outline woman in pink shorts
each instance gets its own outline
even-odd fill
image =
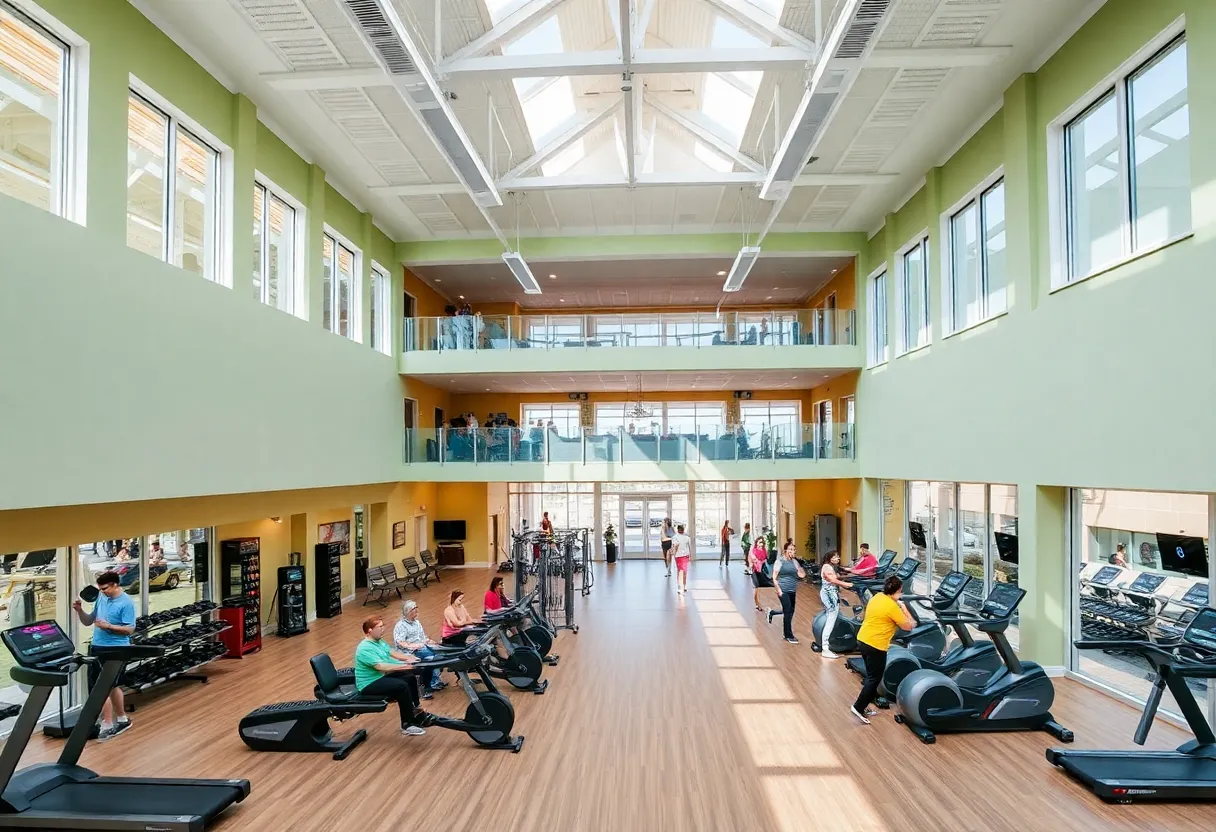
[[[755,608],[760,611],[765,611],[759,601],[759,588],[773,587],[773,583],[767,571],[767,553],[764,536],[758,536],[748,556],[748,562],[751,567],[751,574],[754,586],[753,597]]]
[[[672,539],[672,549],[677,571],[677,592],[682,593],[686,591],[688,569],[691,558],[692,550],[690,538],[685,534],[685,527],[682,523],[676,526],[676,533]]]

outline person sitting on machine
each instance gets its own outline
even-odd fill
[[[463,599],[464,593],[459,590],[453,590],[450,595],[450,602],[444,611],[441,632],[442,644],[462,646],[466,640],[466,631],[482,622],[473,619],[464,605]]]
[[[859,695],[850,712],[864,724],[870,724],[869,717],[876,715],[878,711],[870,707],[876,697],[886,668],[887,652],[897,629],[911,630],[915,627],[916,621],[900,598],[903,587],[902,580],[893,574],[884,581],[881,593],[874,595],[867,605],[863,622],[857,636],[859,652],[865,663],[865,680]]]
[[[495,611],[511,605],[503,589],[503,585],[504,581],[502,577],[496,577],[492,579],[489,590],[486,592],[483,604],[485,612]]]
[[[74,600],[72,606],[82,624],[93,626],[94,632],[89,650],[90,655],[96,655],[97,648],[131,645],[130,635],[135,631],[136,616],[133,602],[120,585],[120,577],[115,571],[105,571],[95,577],[99,593],[91,613],[84,613],[81,600]],[[131,720],[126,717],[123,690],[123,674],[121,670],[102,708],[102,727],[97,739],[104,742],[131,727]],[[89,691],[99,680],[102,663],[95,660],[87,665]]]
[[[386,629],[382,617],[372,615],[362,621],[363,638],[356,649],[354,665],[355,682],[360,695],[386,699],[397,702],[400,714],[401,733],[410,736],[422,736],[426,731],[419,725],[428,715],[420,708],[416,676],[412,670],[414,659],[406,654],[397,652],[381,639]]]
[[[877,571],[878,563],[877,559],[872,553],[867,543],[862,543],[860,547],[860,557],[856,564],[850,568],[843,566],[841,570],[858,577],[874,577]]]
[[[393,629],[393,638],[396,648],[422,660],[434,659],[436,655],[432,647],[439,645],[426,637],[423,626],[418,619],[419,615],[416,601],[408,600],[402,606],[402,616]],[[428,682],[422,686],[421,699],[432,699],[432,692],[446,687],[446,683],[440,680],[440,669],[434,669],[430,675]]]

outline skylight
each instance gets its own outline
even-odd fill
[[[751,112],[763,73],[758,71],[730,72],[730,81],[718,74],[706,74],[702,95],[701,112],[711,120],[721,136],[730,140],[734,146],[738,147]],[[770,45],[722,17],[716,17],[711,42],[711,49],[723,49],[763,48]],[[783,0],[774,0],[774,5],[783,4]],[[750,89],[750,93],[743,91],[740,87]]]
[[[724,173],[732,171],[734,167],[734,162],[724,157],[708,146],[699,141],[695,141],[693,156],[711,169],[720,173]]]
[[[751,4],[770,14],[775,18],[779,20],[782,14],[785,4],[785,0],[749,0]]]
[[[583,140],[579,139],[545,162],[541,165],[543,176],[560,176],[584,158],[586,153]]]
[[[489,12],[492,23],[496,24],[509,15],[524,4],[527,0],[485,0],[486,6]]]

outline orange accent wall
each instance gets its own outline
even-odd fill
[[[838,423],[844,420],[845,408],[842,400],[851,396],[855,397],[860,371],[852,371],[806,391],[801,391],[803,421],[808,423],[814,421],[813,403],[827,399],[832,399],[833,421]],[[855,420],[859,422],[860,418],[855,403]]]
[[[408,269],[403,269],[403,285],[404,291],[416,299],[416,316],[421,317],[435,317],[442,316],[444,308],[450,302],[415,275]]]
[[[815,294],[807,305],[807,308],[821,307],[831,293],[836,293],[836,309],[856,309],[856,265],[854,261],[842,269],[821,289]]]

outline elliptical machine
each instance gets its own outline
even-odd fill
[[[888,652],[886,668],[879,690],[880,696],[875,703],[881,708],[888,708],[904,678],[913,672],[923,668],[940,672],[953,679],[958,686],[968,688],[982,688],[1002,665],[995,645],[990,641],[976,642],[967,626],[948,614],[957,611],[957,605],[972,578],[961,571],[952,571],[943,577],[933,596],[903,596],[903,600],[925,607],[929,603],[940,621],[949,625],[957,637],[944,654],[931,658],[900,645],[892,645]],[[848,660],[848,668],[864,676],[864,663],[856,658]]]
[[[480,637],[493,628],[501,633],[493,642],[496,646],[487,663],[487,670],[490,675],[505,680],[517,689],[529,691],[537,695],[545,693],[549,681],[541,681],[544,665],[543,654],[528,633],[537,626],[525,627],[525,622],[531,620],[530,605],[535,594],[534,590],[518,603],[487,612],[483,616],[483,624],[470,627],[463,632],[464,638],[457,646],[467,645],[469,638]],[[445,655],[441,647],[435,649],[437,656]]]
[[[1054,721],[1049,709],[1054,700],[1054,684],[1040,665],[1019,660],[1005,636],[1015,610],[1027,592],[1009,583],[998,583],[993,586],[978,615],[959,612],[942,612],[940,619],[952,625],[973,625],[990,636],[1005,667],[997,671],[981,689],[961,687],[943,672],[929,669],[916,670],[905,677],[898,688],[897,701],[900,712],[894,720],[905,725],[926,744],[934,744],[937,733],[1045,730],[1064,742],[1073,742],[1073,732]]]
[[[852,577],[853,589],[858,598],[859,604],[851,607],[852,617],[839,615],[831,636],[829,647],[833,652],[846,653],[856,650],[856,633],[860,626],[860,616],[863,612],[867,597],[875,582],[879,584],[891,570],[896,554],[893,550],[885,550],[877,565],[875,574],[872,578]],[[823,646],[822,631],[826,624],[827,610],[821,610],[812,621],[813,639],[811,647],[814,652],[822,652]]]

